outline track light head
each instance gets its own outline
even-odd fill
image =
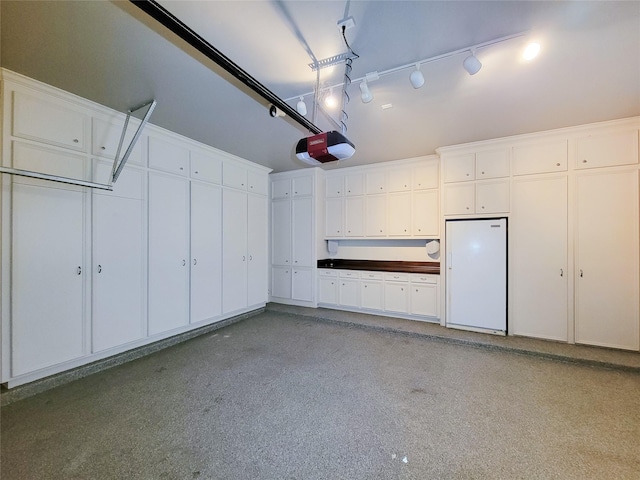
[[[470,55],[464,59],[463,63],[464,69],[470,74],[468,75],[473,75],[479,72],[482,67],[482,65],[475,55],[475,52],[472,50]]]
[[[361,92],[361,99],[363,103],[368,103],[372,101],[373,100],[373,96],[370,91],[367,83],[365,79],[360,83],[359,87]]]
[[[410,78],[410,82],[414,89],[417,89],[423,86],[425,81],[424,77],[421,71],[420,70],[420,65],[418,62],[416,65],[416,70],[411,73]]]
[[[307,113],[307,109],[303,96],[300,96],[298,101],[296,105],[296,109],[299,114],[305,116]]]

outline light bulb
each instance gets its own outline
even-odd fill
[[[540,44],[533,42],[529,44],[528,44],[523,53],[522,56],[523,59],[528,61],[531,60],[536,57],[539,53],[541,48]]]
[[[329,89],[329,94],[325,97],[324,102],[326,107],[331,108],[335,108],[337,105],[337,101],[335,97],[333,96],[332,89]]]

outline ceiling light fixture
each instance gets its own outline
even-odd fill
[[[304,97],[300,96],[298,101],[296,105],[296,109],[299,114],[305,116],[307,113],[307,109],[306,105],[304,101]]]
[[[535,42],[533,42],[528,44],[524,51],[523,50],[522,58],[527,61],[534,59],[539,53],[541,48],[540,44]]]
[[[423,86],[425,82],[424,76],[420,70],[420,63],[416,63],[416,70],[411,73],[410,78],[410,82],[414,89],[417,89]]]
[[[373,100],[373,96],[370,91],[366,80],[365,80],[360,83],[359,87],[361,92],[361,99],[363,103],[368,103],[372,101]]]
[[[470,75],[474,75],[479,72],[482,67],[482,63],[479,61],[475,55],[475,49],[471,49],[471,55],[470,55],[464,59],[463,64],[464,68]]]
[[[333,94],[332,88],[330,88],[328,93],[324,100],[324,103],[326,107],[331,108],[335,108],[337,105],[337,101]]]

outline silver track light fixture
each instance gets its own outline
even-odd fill
[[[299,114],[303,116],[307,115],[307,107],[304,101],[304,97],[300,96],[298,101],[296,105],[296,109]]]
[[[373,96],[370,91],[366,80],[364,80],[360,83],[359,87],[361,92],[361,99],[363,103],[368,103],[372,101],[373,100]]]
[[[474,75],[479,72],[482,67],[482,64],[475,55],[475,49],[471,49],[471,54],[465,58],[463,62],[463,66],[470,75]]]
[[[410,75],[410,82],[414,89],[417,89],[423,86],[425,82],[424,76],[420,70],[420,64],[416,62],[416,70],[413,71]]]

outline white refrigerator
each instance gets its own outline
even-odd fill
[[[495,219],[455,220],[446,220],[446,323],[449,327],[466,329],[504,335],[507,329],[507,218]]]

